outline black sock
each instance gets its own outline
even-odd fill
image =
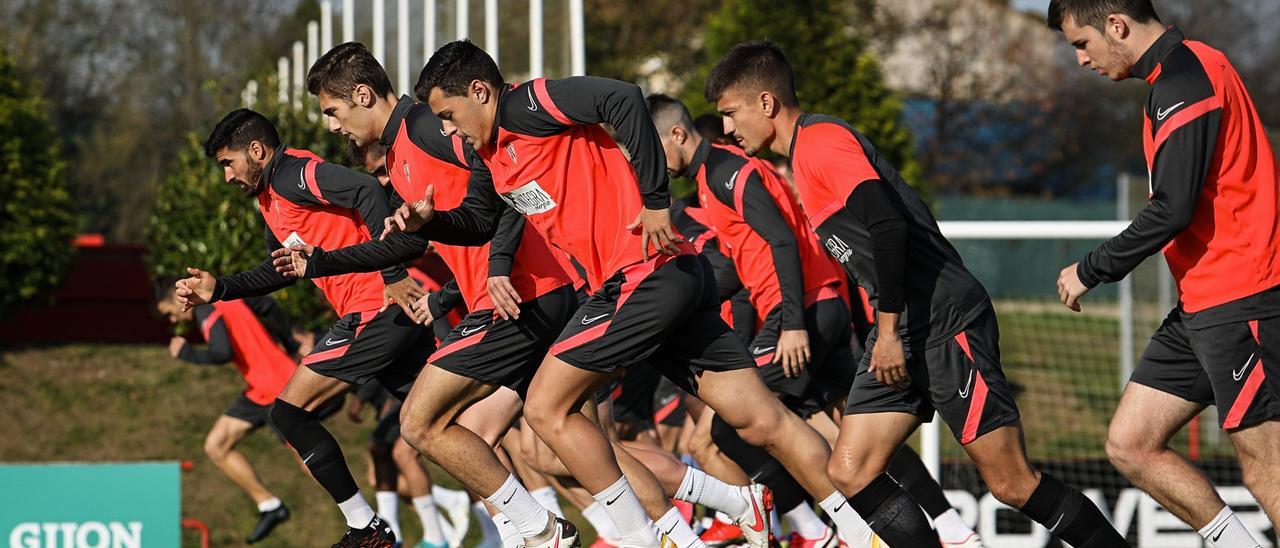
[[[849,503],[868,524],[874,532],[890,546],[917,547],[939,546],[940,542],[937,535],[929,525],[925,515],[902,487],[886,474],[882,474],[849,499]]]
[[[912,499],[920,505],[931,518],[936,518],[952,508],[941,487],[936,480],[932,477],[917,453],[909,445],[903,444],[892,457],[888,464],[887,473],[909,493]]]
[[[304,460],[305,464],[319,484],[330,494],[334,501],[340,503],[349,499],[358,492],[358,488],[346,464],[340,447],[333,437],[312,414],[285,401],[277,399],[270,413],[271,420],[288,442]]]
[[[742,440],[733,428],[716,416],[713,420],[711,437],[723,454],[737,464],[753,481],[766,485],[772,491],[775,508],[781,513],[790,511],[809,499],[809,495],[774,457],[762,449],[751,445]]]
[[[1042,473],[1040,482],[1021,510],[1025,515],[1049,529],[1053,533],[1075,548],[1095,548],[1128,547],[1128,543],[1105,518],[1095,505],[1079,491],[1062,483],[1046,473]]]

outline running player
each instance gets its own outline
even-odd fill
[[[720,318],[715,283],[708,266],[672,231],[662,149],[638,86],[602,78],[582,77],[508,85],[490,56],[466,40],[447,43],[428,61],[415,90],[445,122],[445,132],[460,134],[477,152],[472,170],[492,174],[493,184],[474,184],[464,206],[438,213],[429,199],[401,208],[395,217],[400,229],[417,230],[437,241],[463,240],[491,232],[495,214],[509,206],[521,212],[547,239],[583,265],[594,294],[574,316],[534,378],[525,410],[527,420],[581,483],[603,502],[626,543],[655,546],[653,527],[632,488],[622,476],[603,433],[575,410],[620,369],[645,360],[715,410],[749,442],[766,448],[783,462],[811,494],[824,499],[836,493],[824,469],[829,450],[824,441],[771,396],[755,372],[748,352]],[[659,523],[664,534],[681,547],[700,544],[672,507]],[[767,508],[759,508],[743,524],[755,534],[767,536]],[[612,124],[621,142],[615,142],[600,124]],[[630,151],[630,162],[619,145]]]
[[[320,423],[314,412],[323,401],[375,378],[399,397],[405,395],[434,345],[429,333],[406,313],[422,291],[398,266],[382,272],[341,276],[316,281],[340,318],[305,359],[277,398],[269,417],[343,512],[348,528],[339,546],[392,546],[396,541],[389,528],[375,515],[349,472],[338,443]],[[325,162],[311,152],[283,147],[273,124],[261,114],[244,108],[228,113],[214,128],[205,144],[205,153],[219,162],[227,182],[238,186],[249,196],[256,197],[267,226],[265,233],[269,252],[289,244],[310,244],[334,247],[356,244],[381,234],[389,208],[384,192],[373,177]],[[184,307],[270,293],[296,282],[278,274],[270,258],[252,270],[217,278],[208,272],[188,267],[191,277],[178,282],[176,295]],[[384,288],[401,306],[384,307]]]
[[[733,46],[709,73],[704,94],[723,116],[725,128],[750,156],[766,150],[791,158],[796,183],[807,218],[828,251],[867,289],[877,310],[876,324],[851,390],[830,466],[832,476],[853,506],[891,546],[936,546],[940,541],[908,495],[884,472],[892,456],[919,424],[939,412],[975,464],[995,497],[1039,522],[1074,546],[1125,546],[1125,542],[1094,505],[1077,490],[1031,468],[1025,452],[1017,407],[1000,366],[995,314],[984,288],[965,268],[957,252],[943,236],[927,206],[865,138],[844,121],[830,116],[803,112],[795,95],[793,71],[780,49],[771,42],[755,41]]]
[[[234,362],[247,387],[216,421],[206,437],[203,449],[212,462],[257,504],[260,519],[244,542],[253,544],[263,539],[277,526],[291,518],[289,509],[263,485],[248,459],[237,447],[246,437],[269,422],[268,417],[272,404],[297,366],[244,301],[239,300],[204,304],[185,310],[174,295],[176,279],[157,284],[156,309],[173,324],[194,320],[208,346],[197,349],[183,337],[173,336],[169,346],[171,356],[193,364],[214,365]],[[278,310],[273,301],[269,305]]]
[[[1057,288],[1063,304],[1079,312],[1079,299],[1099,283],[1120,281],[1148,257],[1162,250],[1179,290],[1179,302],[1157,330],[1125,388],[1110,427],[1107,448],[1113,464],[1133,482],[1218,547],[1258,545],[1200,470],[1168,446],[1171,437],[1209,404],[1218,405],[1220,424],[1234,444],[1246,485],[1275,525],[1280,523],[1280,471],[1272,460],[1280,451],[1280,357],[1268,343],[1280,329],[1280,248],[1276,161],[1264,127],[1242,81],[1224,54],[1202,43],[1188,40],[1178,28],[1162,24],[1150,0],[1057,0],[1050,3],[1048,21],[1075,49],[1078,63],[1114,81],[1140,77],[1151,86],[1144,110],[1143,144],[1150,177],[1150,200],[1127,229],[1061,271]]]

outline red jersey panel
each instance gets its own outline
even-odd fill
[[[214,310],[201,324],[202,332],[206,340],[210,340],[209,331],[217,321],[221,320],[226,328],[233,351],[233,361],[247,384],[246,397],[256,404],[267,405],[272,404],[298,366],[284,351],[273,337],[267,331],[255,314],[240,300],[211,302]]]

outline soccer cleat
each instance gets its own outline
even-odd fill
[[[822,537],[812,539],[803,537],[797,532],[792,532],[788,541],[788,548],[834,548],[841,544],[833,528],[826,528]]]
[[[773,508],[772,493],[768,488],[761,484],[754,483],[740,488],[743,495],[749,502],[746,512],[734,519],[747,543],[750,548],[768,548],[771,531],[770,515]]]
[[[698,538],[709,548],[724,548],[735,544],[745,540],[742,529],[730,523],[718,520],[714,520],[712,525]]]
[[[869,543],[867,544],[865,548],[890,548],[878,535],[873,533]],[[850,548],[850,545],[843,540],[840,540],[839,544],[839,548]],[[861,546],[856,548],[862,548]]]
[[[979,535],[976,532],[971,534],[962,541],[958,542],[951,542],[943,541],[940,545],[944,548],[985,548]]]
[[[397,544],[397,540],[389,525],[379,517],[375,516],[369,525],[360,530],[348,528],[347,532],[339,542],[333,545],[333,548],[394,548]]]
[[[275,527],[289,519],[291,515],[287,507],[282,503],[278,508],[265,512],[260,512],[258,522],[249,536],[245,540],[246,544],[253,544],[268,536]]]
[[[521,543],[520,548],[580,548],[580,536],[578,531],[572,523],[559,517],[555,518],[554,533],[551,539],[542,543],[537,544]]]

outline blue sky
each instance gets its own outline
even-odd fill
[[[1023,10],[1032,10],[1042,12],[1046,10],[1050,0],[1013,0],[1012,4],[1016,9]]]

